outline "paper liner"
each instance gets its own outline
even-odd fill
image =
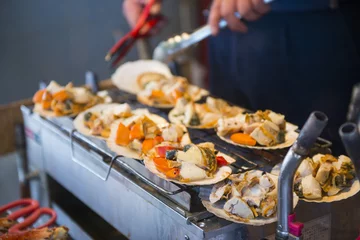
[[[232,172],[231,168],[227,166],[223,166],[218,169],[213,178],[211,178],[200,180],[188,182],[182,182],[177,180],[169,179],[163,174],[158,171],[155,166],[153,162],[149,157],[145,157],[144,160],[145,165],[148,170],[159,177],[165,180],[184,185],[188,185],[192,186],[197,185],[210,185],[215,184],[227,178]],[[222,156],[230,163],[235,162],[235,159],[232,158],[222,153],[220,153],[216,156]]]
[[[84,123],[84,115],[89,112],[94,112],[100,114],[101,111],[112,108],[123,104],[115,103],[111,103],[107,104],[102,104],[96,105],[82,112],[74,119],[73,124],[74,128],[79,132],[84,135],[98,138],[103,139],[107,139],[103,137],[90,134],[90,129],[85,126]]]
[[[214,207],[209,201],[203,200],[202,199],[202,203],[207,210],[208,211],[219,217],[232,222],[256,226],[260,226],[272,223],[277,221],[277,218],[276,213],[271,217],[269,218],[259,217],[252,219],[243,219],[235,215],[231,215],[227,213],[221,208]],[[277,194],[277,191],[278,177],[274,175],[267,173],[267,174],[273,181],[275,185],[275,189],[271,192],[268,194]],[[299,199],[297,195],[294,192],[293,203],[294,208],[295,208],[297,204]]]
[[[296,126],[292,124],[286,123],[286,127],[285,142],[283,143],[272,146],[253,146],[238,144],[232,141],[230,138],[229,134],[222,136],[217,132],[218,137],[224,141],[234,145],[246,148],[254,149],[269,150],[273,150],[278,149],[287,148],[293,145],[296,140],[298,136],[298,133],[294,131],[297,129],[297,126]]]
[[[184,124],[177,116],[176,118],[175,109],[173,109],[169,112],[168,116],[169,120],[171,123],[180,124]],[[205,127],[202,125],[197,126],[185,125],[187,128],[196,129],[212,129],[216,127],[217,123],[216,121],[213,126],[209,126]],[[219,114],[219,118],[221,118],[221,114]],[[239,108],[240,111],[243,108]]]
[[[172,103],[166,104],[157,104],[150,100],[148,96],[143,95],[143,92],[139,92],[137,95],[137,100],[141,103],[145,105],[157,108],[166,109],[170,109],[175,107],[175,104],[170,104]],[[198,101],[204,96],[208,95],[209,93],[207,90],[203,89],[200,88],[200,90],[197,95],[192,96],[192,100],[195,102]],[[188,87],[196,87],[198,86],[191,85]]]
[[[172,76],[170,69],[165,64],[158,61],[152,60],[139,60],[132,62],[128,62],[120,66],[111,77],[113,83],[116,87],[120,89],[131,93],[136,94],[141,91],[141,90],[137,83],[137,79],[140,74],[147,72],[154,72],[162,74],[170,79]]]
[[[155,114],[152,114],[147,111],[149,110],[143,109],[139,109],[132,111],[135,115],[128,118],[123,119],[119,119],[115,121],[112,123],[109,137],[107,140],[107,145],[109,149],[113,151],[119,155],[131,158],[138,159],[142,159],[139,153],[127,147],[117,145],[115,141],[116,140],[116,136],[117,130],[119,123],[124,123],[122,124],[127,125],[137,117],[141,114],[145,114],[148,117],[158,125],[162,125],[169,124],[165,119]]]
[[[80,113],[75,113],[68,115],[60,115],[62,116],[56,115],[53,111],[43,110],[41,104],[36,103],[34,106],[33,111],[34,112],[38,114],[43,117],[48,118],[52,118],[69,117],[74,117]]]
[[[360,188],[360,184],[358,179],[356,179],[353,183],[351,187],[343,189],[340,193],[333,196],[324,196],[320,199],[311,199],[301,198],[299,199],[307,202],[324,203],[329,203],[344,200],[353,196],[359,192]]]
[[[307,202],[322,203],[329,203],[337,201],[340,201],[351,197],[358,193],[360,190],[360,184],[358,179],[356,179],[355,181],[354,179],[352,186],[344,189],[337,194],[333,196],[324,196],[320,199],[313,199],[299,198],[299,199]],[[271,173],[275,175],[279,175],[280,173],[281,163],[275,165],[271,171]]]

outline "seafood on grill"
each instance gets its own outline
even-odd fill
[[[300,198],[306,201],[321,202],[330,202],[342,200],[352,196],[357,193],[360,189],[359,181],[356,176],[355,169],[351,159],[346,156],[342,155],[337,158],[329,154],[324,155],[322,154],[318,154],[310,158],[311,157],[304,159],[297,170],[294,185],[294,191]]]
[[[136,114],[130,117],[116,120],[112,123],[109,138],[107,139],[107,143],[110,149],[120,155],[129,157],[131,158],[140,159],[152,149],[156,146],[164,142],[169,142],[175,146],[180,147],[191,142],[187,130],[184,126],[175,124],[170,124],[163,118],[157,115],[149,113],[144,113],[142,114]]]
[[[202,202],[208,211],[220,217],[230,221],[252,225],[262,225],[274,222],[276,221],[277,203],[277,176],[257,170],[252,170],[244,173],[231,175],[228,180],[215,184],[213,187],[209,197],[209,201],[203,200]],[[298,197],[294,193],[294,205],[295,207],[298,201]]]
[[[297,127],[285,121],[285,116],[269,110],[265,111],[258,111],[254,113],[239,114],[232,117],[223,117],[218,120],[216,127],[217,134],[223,140],[236,145],[244,147],[262,149],[275,149],[289,147],[294,143],[298,135],[295,131]]]
[[[39,229],[31,229],[23,232],[15,233],[8,233],[1,235],[0,236],[0,240],[53,240],[65,240],[69,239],[68,228],[67,228],[63,226],[59,226],[61,227],[47,228],[47,227]]]
[[[142,90],[137,94],[138,101],[146,105],[161,108],[173,108],[177,102],[180,98],[184,98],[189,101],[196,101],[201,99],[201,97],[207,95],[208,93],[207,91],[196,86],[190,84],[186,78],[177,76],[173,76],[169,80],[159,76],[155,77],[153,73],[145,73],[139,76],[140,80],[138,82]],[[151,78],[147,77],[150,74]]]
[[[230,175],[232,171],[230,167],[226,165],[236,161],[228,156],[217,151],[213,143],[208,142],[197,144],[188,144],[183,147],[179,147],[169,143],[170,142],[164,142],[153,149],[145,156],[144,161],[146,168],[161,178],[174,182],[187,185],[208,185],[216,183],[225,179]]]
[[[163,80],[167,81],[173,77],[167,65],[161,62],[153,60],[138,60],[136,61],[126,62],[119,67],[111,77],[113,84],[122,90],[135,94],[139,93],[144,87],[148,82],[155,81]]]
[[[73,124],[76,130],[85,135],[98,137],[103,138],[108,138],[110,134],[110,128],[112,123],[116,120],[130,117],[135,114],[146,112],[148,113],[148,111],[144,109],[136,110],[132,111],[131,107],[126,103],[122,104],[113,103],[109,104],[100,104],[86,110],[78,115],[74,120]]]
[[[112,101],[107,97],[103,97],[95,95],[86,87],[74,87],[72,83],[67,84],[65,87],[61,86],[54,81],[51,81],[49,85],[44,89],[38,90],[33,97],[34,107],[34,111],[45,117],[74,116],[83,111],[95,105],[102,103]]]
[[[186,127],[203,129],[210,128],[214,128],[221,117],[233,117],[244,111],[244,109],[235,106],[231,106],[225,101],[221,99],[217,99],[212,97],[207,97],[206,102],[202,104],[189,101],[185,98],[181,97],[176,103],[175,108],[170,111],[169,116],[169,120],[174,123],[183,123]]]

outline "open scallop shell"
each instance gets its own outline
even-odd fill
[[[344,200],[353,196],[357,194],[360,190],[360,183],[358,179],[356,178],[353,182],[352,186],[344,189],[337,194],[332,196],[324,196],[320,199],[313,199],[299,198],[299,199],[307,202],[322,203],[329,203]],[[280,173],[281,164],[278,164],[274,166],[271,172],[271,173],[275,175],[279,175]]]
[[[137,152],[127,147],[117,145],[115,141],[116,137],[117,130],[119,123],[123,123],[125,125],[129,124],[132,120],[140,114],[138,113],[142,113],[144,114],[157,124],[160,125],[164,124],[168,124],[168,122],[163,118],[155,114],[153,114],[149,113],[146,109],[139,109],[132,112],[136,115],[125,119],[119,119],[113,122],[111,126],[110,136],[107,140],[107,144],[110,150],[111,150],[117,154],[123,156],[136,159],[140,159],[140,154]]]
[[[51,118],[68,117],[74,117],[79,114],[78,113],[74,113],[69,115],[63,115],[59,116],[55,114],[55,112],[42,109],[42,108],[41,104],[38,104],[38,103],[34,105],[33,112],[37,113],[38,114],[43,117],[47,118]]]
[[[157,108],[166,109],[170,109],[175,107],[175,104],[170,104],[172,103],[166,104],[159,104],[155,103],[152,101],[150,101],[148,97],[141,93],[144,93],[142,92],[141,92],[137,94],[137,100],[141,103],[145,105]],[[204,89],[200,89],[200,90],[198,93],[198,94],[192,96],[192,100],[195,102],[198,101],[204,96],[208,95],[209,93],[208,91]],[[198,86],[191,85],[188,87],[196,87]]]
[[[251,146],[247,145],[239,144],[236,143],[231,140],[229,134],[224,136],[221,135],[217,132],[218,137],[224,141],[234,145],[246,148],[256,149],[265,150],[273,150],[278,149],[287,148],[293,145],[296,140],[298,136],[298,133],[294,131],[298,128],[294,125],[289,123],[286,123],[286,127],[285,142],[283,143],[272,146]]]
[[[174,111],[174,109],[173,109],[169,112],[168,117],[170,122],[172,123],[179,124],[183,124],[181,120],[182,119],[179,119],[176,115]],[[197,126],[185,125],[187,128],[198,129],[212,129],[216,127],[216,123],[215,122],[213,126],[207,126],[201,125]],[[240,109],[243,109],[239,107],[237,107]],[[219,115],[220,117],[220,114]]]
[[[351,187],[343,189],[340,193],[337,194],[332,196],[324,196],[320,199],[311,199],[301,198],[299,199],[307,202],[324,203],[329,203],[344,200],[353,196],[359,192],[360,190],[360,184],[358,179],[356,179],[353,183]]]
[[[160,173],[156,168],[153,162],[150,158],[146,157],[145,156],[144,161],[145,165],[148,170],[159,177],[165,180],[180,184],[193,186],[196,185],[210,185],[215,184],[227,178],[232,172],[231,168],[227,166],[223,166],[218,169],[213,178],[211,178],[200,180],[188,182],[182,182],[180,181],[167,178],[164,174]],[[222,156],[230,163],[236,162],[234,161],[236,160],[227,155],[219,152],[216,156]]]
[[[141,90],[137,83],[137,79],[140,74],[147,72],[154,72],[162,74],[170,79],[172,76],[170,69],[165,64],[158,61],[152,60],[139,60],[132,62],[128,62],[120,66],[111,77],[113,84],[120,89],[131,93],[136,94],[140,92]]]
[[[214,206],[209,201],[203,200],[202,199],[202,203],[207,210],[211,213],[212,213],[218,217],[223,218],[223,219],[237,223],[245,224],[247,225],[260,226],[272,223],[277,221],[277,217],[275,213],[274,216],[269,218],[259,217],[252,219],[247,219],[242,220],[241,218],[237,218],[236,216],[233,217],[225,212],[222,208],[218,208]],[[277,190],[278,178],[277,176],[267,173],[268,176],[274,181],[276,188],[271,192],[268,194],[276,193]],[[297,195],[294,192],[293,203],[294,208],[295,208],[297,204],[299,199]]]
[[[99,136],[97,136],[90,134],[90,129],[85,126],[83,122],[84,116],[86,113],[91,112],[99,113],[104,110],[109,109],[120,105],[122,104],[116,103],[111,103],[107,104],[100,104],[90,108],[82,112],[74,119],[73,124],[75,129],[79,132],[84,135],[98,138],[102,139],[106,139],[106,138]]]

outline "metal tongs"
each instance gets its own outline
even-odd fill
[[[153,55],[153,59],[164,62],[169,62],[173,60],[176,56],[184,51],[191,46],[203,40],[211,35],[211,26],[207,24],[194,31],[192,34],[184,33],[168,39],[168,40],[160,42],[154,50]],[[222,29],[226,27],[228,23],[224,20],[219,21],[219,28]],[[239,19],[243,18],[239,13],[235,13],[235,16]],[[268,4],[274,0],[263,0]]]
[[[320,112],[313,112],[310,116],[300,132],[298,139],[290,149],[285,157],[281,167],[278,183],[278,212],[277,214],[278,220],[276,232],[276,240],[295,239],[301,239],[301,231],[304,224],[295,222],[295,213],[293,213],[293,184],[295,173],[301,162],[308,154],[310,149],[322,132],[327,123],[328,119],[324,113]]]
[[[118,41],[109,51],[105,57],[105,61],[109,61],[116,57],[110,66],[115,67],[120,61],[128,52],[134,44],[138,39],[146,38],[152,36],[158,32],[165,22],[165,17],[162,15],[151,15],[151,10],[156,0],[149,0],[145,6],[134,28]]]

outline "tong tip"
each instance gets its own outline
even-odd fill
[[[111,59],[111,55],[112,54],[108,53],[107,54],[105,57],[105,61],[110,61]]]

